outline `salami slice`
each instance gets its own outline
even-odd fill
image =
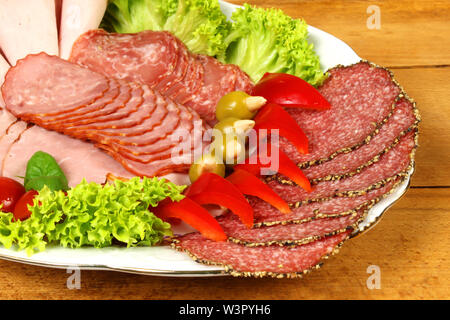
[[[393,79],[392,74],[387,70],[367,62],[362,62],[348,67],[339,67],[329,70],[330,76],[319,89],[321,93],[332,105],[331,109],[324,111],[318,111],[295,108],[286,109],[298,123],[309,139],[309,154],[299,154],[295,147],[284,138],[280,138],[280,146],[292,160],[304,168],[330,160],[338,154],[352,151],[369,142],[383,124],[387,121],[394,111],[396,97],[400,94],[401,89]]]
[[[412,131],[418,126],[420,119],[414,103],[402,96],[397,101],[395,110],[393,114],[386,123],[379,130],[379,131],[370,142],[351,152],[347,153],[341,153],[331,160],[303,170],[304,174],[310,179],[311,183],[316,184],[321,181],[342,179],[357,174],[367,167],[380,160],[383,155],[388,152],[397,145],[402,137]],[[287,181],[287,178],[282,177],[278,177],[278,181]]]
[[[346,179],[330,181],[323,181],[315,185],[310,193],[298,186],[281,184],[276,181],[270,181],[269,185],[287,201],[291,203],[293,202],[304,203],[319,201],[339,196],[355,196],[365,193],[370,190],[382,187],[389,178],[401,172],[405,172],[408,168],[415,149],[417,147],[416,132],[411,132],[404,136],[398,144],[391,150],[382,156],[379,161],[361,171],[360,173]]]
[[[313,269],[317,269],[321,260],[337,252],[342,244],[348,237],[351,231],[347,231],[342,233],[300,246],[290,247],[271,246],[259,247],[249,247],[229,242],[215,242],[204,238],[198,233],[187,234],[176,239],[173,247],[179,250],[187,252],[198,262],[214,265],[225,266],[224,272],[236,276],[269,277],[297,277],[307,273]]]

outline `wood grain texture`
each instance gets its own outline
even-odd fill
[[[81,290],[68,290],[66,284],[69,274],[64,270],[55,270],[9,262],[0,260],[0,299],[361,299],[450,299],[450,236],[450,86],[448,78],[450,70],[450,1],[417,1],[395,0],[385,1],[319,0],[315,1],[307,0],[252,0],[251,3],[267,7],[277,7],[294,17],[304,17],[308,23],[332,34],[347,42],[360,56],[386,66],[394,66],[394,74],[408,94],[416,100],[422,116],[420,145],[417,156],[417,169],[413,179],[413,186],[404,197],[389,210],[379,224],[368,232],[346,243],[339,254],[326,261],[323,268],[299,280],[216,278],[172,278],[150,277],[110,272],[81,271]],[[372,4],[379,5],[381,12],[381,30],[370,30],[366,28],[367,7]],[[381,271],[381,290],[369,290],[366,285],[368,275],[367,267],[371,265],[378,265]]]
[[[133,275],[111,272],[81,271],[81,290],[69,290],[66,286],[68,275],[65,270],[56,270],[0,261],[0,298],[13,299],[31,298],[46,299],[174,299],[360,299],[434,299],[449,298],[450,258],[450,241],[448,235],[450,224],[448,217],[450,209],[450,189],[411,189],[403,199],[388,212],[378,225],[367,233],[346,243],[339,254],[326,261],[323,267],[302,279],[243,279],[227,277],[219,278],[168,278]],[[381,289],[369,290],[366,285],[368,275],[367,268],[371,265],[378,265],[381,271]]]
[[[270,7],[281,8],[286,13],[293,17],[305,19],[308,24],[321,29],[332,34],[346,42],[356,51],[358,55],[374,62],[386,66],[450,65],[450,4],[448,0],[429,1],[425,0],[360,1],[350,0],[249,0],[248,3],[263,7]],[[375,5],[380,8],[381,22],[381,29],[367,29],[367,19],[371,16],[367,12],[368,7]],[[231,3],[240,4],[244,2],[232,0]]]

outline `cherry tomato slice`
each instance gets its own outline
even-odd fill
[[[14,210],[13,214],[15,220],[23,220],[21,221],[28,219],[31,215],[31,213],[29,209],[28,210],[28,205],[33,205],[33,200],[36,195],[38,195],[38,192],[34,190],[30,190],[21,197],[16,204]]]
[[[4,177],[0,177],[0,204],[3,204],[1,211],[6,212],[13,212],[15,206],[17,202],[22,196],[25,192],[25,188],[21,184],[14,180],[9,178]]]

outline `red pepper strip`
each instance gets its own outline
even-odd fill
[[[269,169],[277,166],[272,162],[278,160],[278,171],[277,172],[286,176],[308,192],[311,192],[311,185],[309,181],[298,166],[288,158],[288,156],[276,146],[267,143],[267,152],[261,152],[259,145],[258,150],[252,155],[246,159],[244,163],[235,165],[233,169],[243,169],[258,176],[261,175],[261,169],[265,168]],[[272,158],[272,152],[276,153]],[[277,159],[276,155],[278,155],[278,159]]]
[[[282,199],[279,195],[266,184],[254,175],[247,171],[239,169],[235,169],[233,173],[226,178],[229,181],[235,185],[243,194],[255,196],[261,199],[270,204],[276,208],[283,213],[290,213],[291,210],[287,202]]]
[[[179,202],[165,201],[161,202],[157,207],[150,210],[161,219],[166,221],[171,218],[175,218],[180,219],[201,233],[206,238],[216,241],[225,241],[227,237],[221,226],[213,216],[209,212],[194,201],[188,198],[185,198]]]
[[[186,190],[185,195],[197,201],[202,204],[217,204],[227,208],[237,215],[244,224],[249,227],[252,227],[253,223],[253,210],[247,200],[239,189],[230,182],[222,177],[214,173],[204,173]],[[205,197],[204,194],[210,194],[212,198]]]
[[[244,224],[250,229],[253,225],[253,218],[254,214],[253,209],[247,201],[241,201],[230,195],[222,192],[207,191],[194,195],[188,197],[201,205],[210,204],[214,204],[222,206],[228,208],[232,212],[237,215]]]
[[[279,131],[279,135],[284,137],[294,144],[300,154],[308,154],[308,138],[297,123],[285,109],[276,104],[272,103],[268,103],[258,112],[254,119],[255,123],[254,129],[260,136],[262,128],[267,130],[278,129]]]
[[[325,110],[331,108],[331,104],[320,94],[320,92],[307,82],[300,78],[289,74],[279,73],[266,73],[258,83],[254,87],[252,91],[252,96],[263,96],[269,102],[275,103],[287,107],[295,107],[319,110]]]

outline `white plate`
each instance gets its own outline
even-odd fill
[[[164,276],[213,276],[221,274],[222,268],[198,264],[185,254],[176,251],[168,247],[157,247],[119,248],[115,247],[99,249],[92,248],[68,249],[56,246],[49,246],[46,251],[29,257],[23,252],[0,248],[0,258],[34,265],[59,268],[77,267],[81,269],[108,270]],[[345,65],[356,63],[361,59],[347,44],[333,36],[316,28],[309,26],[310,41],[314,44],[321,61],[323,70],[326,70],[338,64]],[[366,230],[378,222],[384,212],[405,193],[409,185],[410,177],[415,169],[411,169],[409,176],[395,191],[372,208],[367,217],[360,225],[355,235]],[[229,16],[237,6],[221,1],[222,11]]]

